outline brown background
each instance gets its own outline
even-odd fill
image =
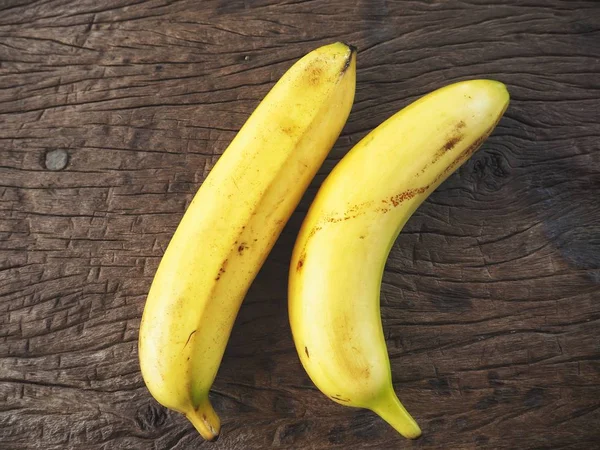
[[[360,1],[41,0],[0,0],[0,449],[255,449],[259,448],[592,449],[600,439],[600,29],[600,3],[593,1]],[[357,100],[342,136],[294,215],[243,304],[211,398],[223,420],[223,434],[216,444],[204,443],[184,417],[161,408],[144,387],[137,362],[137,333],[146,294],[159,259],[185,208],[212,165],[276,79],[299,57],[317,46],[341,39],[359,47]],[[372,128],[417,97],[449,82],[476,77],[496,78],[508,84],[513,102],[496,130],[478,153],[432,195],[411,219],[392,250],[383,282],[382,311],[397,393],[424,429],[421,440],[407,442],[371,413],[335,405],[312,386],[296,357],[287,321],[286,276],[293,240],[316,188],[343,154]]]

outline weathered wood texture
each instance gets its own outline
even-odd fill
[[[600,442],[600,5],[594,1],[378,1],[308,0],[304,1],[92,0],[0,0],[0,449],[128,449],[387,448],[592,449]],[[243,305],[214,388],[213,401],[223,420],[223,435],[217,444],[204,443],[184,417],[158,406],[144,386],[137,362],[137,333],[146,293],[162,253],[185,208],[212,165],[274,81],[302,54],[337,39],[359,46],[357,99],[345,131],[285,230]],[[342,155],[373,127],[418,96],[452,81],[487,76],[507,83],[513,99],[504,119],[482,149],[418,210],[393,248],[383,281],[382,310],[397,393],[425,430],[420,441],[407,442],[373,414],[336,405],[315,390],[301,367],[292,344],[286,310],[286,272],[295,235],[315,189]]]

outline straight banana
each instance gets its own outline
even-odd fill
[[[198,191],[182,219],[160,263],[147,298],[139,333],[139,359],[144,380],[150,392],[162,405],[185,414],[205,440],[215,440],[220,433],[220,421],[209,400],[208,393],[216,375],[234,322],[244,296],[298,202],[342,130],[352,106],[355,88],[355,49],[341,43],[335,43],[317,49],[296,62],[275,85],[253,113],[218,161]]]
[[[399,401],[393,389],[390,366],[381,320],[379,302],[382,275],[388,254],[401,229],[419,205],[452,173],[472,155],[495,127],[508,105],[509,95],[504,85],[496,81],[475,80],[453,84],[433,92],[410,105],[390,118],[361,140],[337,165],[322,185],[305,219],[294,248],[289,275],[289,318],[296,348],[301,361],[311,379],[324,394],[340,404],[371,409],[407,438],[417,438],[421,433],[420,428]]]

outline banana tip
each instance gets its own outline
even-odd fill
[[[404,407],[391,388],[371,406],[370,409],[391,425],[397,431],[405,438],[413,440],[421,436],[422,433],[420,427]]]
[[[407,432],[406,432],[404,436],[408,439],[414,440],[418,439],[422,436],[422,432],[419,426],[415,424],[416,425],[411,431]]]
[[[216,414],[209,401],[206,399],[200,406],[188,411],[185,415],[189,421],[193,424],[196,429],[206,441],[214,442],[219,438],[221,425],[219,418]]]
[[[349,44],[345,42],[342,43],[347,46],[350,49],[351,53],[352,54],[357,53],[358,49],[357,47],[351,44]]]
[[[342,45],[346,46],[350,51],[346,56],[345,64],[344,65],[341,72],[343,74],[347,71],[355,57],[357,51],[356,47],[353,46],[349,44],[342,42]]]

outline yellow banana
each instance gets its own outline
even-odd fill
[[[421,433],[421,429],[399,401],[394,391],[379,307],[381,281],[387,256],[401,229],[415,210],[437,186],[469,158],[493,130],[508,105],[509,95],[503,83],[487,80],[473,80],[450,85],[428,94],[388,119],[359,142],[338,164],[324,182],[308,212],[294,247],[289,276],[289,316],[296,348],[303,365],[312,380],[323,393],[340,404],[371,409],[407,438],[417,438]]]
[[[220,421],[210,403],[208,394],[217,372],[234,322],[244,296],[298,202],[342,130],[352,106],[355,88],[355,50],[341,42],[315,49],[295,63],[275,85],[249,118],[210,172],[185,213],[160,263],[148,295],[140,327],[139,356],[143,378],[152,395],[164,406],[185,414],[205,440],[215,440],[220,433]]]

